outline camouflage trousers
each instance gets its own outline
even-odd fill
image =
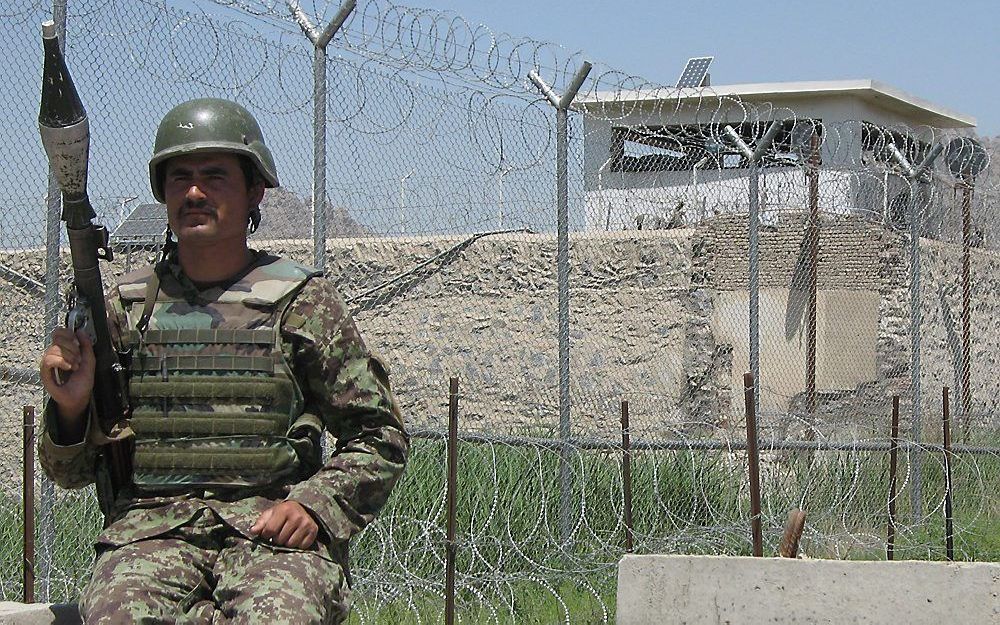
[[[325,548],[319,544],[309,551],[274,548],[246,538],[221,521],[214,513],[206,510],[191,522],[162,535],[118,546],[100,545],[91,580],[80,598],[81,612],[87,624],[258,624],[333,624],[343,622],[349,610],[349,587],[340,566],[327,557]]]

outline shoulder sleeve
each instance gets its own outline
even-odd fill
[[[316,277],[309,280],[289,307],[283,320],[283,331],[289,343],[292,367],[305,396],[306,410],[318,415],[336,442],[328,461],[316,475],[293,487],[289,497],[308,507],[334,539],[345,540],[365,527],[383,506],[404,468],[409,446],[400,411],[392,394],[385,366],[369,352],[343,300],[328,279]]]

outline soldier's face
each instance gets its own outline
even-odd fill
[[[171,158],[165,163],[164,190],[170,228],[181,245],[212,245],[245,244],[250,208],[259,204],[263,196],[264,187],[262,182],[248,188],[237,156],[227,153],[201,153]]]

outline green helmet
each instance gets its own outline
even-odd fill
[[[279,185],[273,158],[265,144],[260,126],[252,115],[243,107],[231,101],[212,98],[184,101],[165,114],[158,128],[152,157],[149,162],[149,171],[151,187],[155,200],[165,202],[159,166],[169,158],[202,152],[227,152],[247,156],[254,164],[269,189]]]

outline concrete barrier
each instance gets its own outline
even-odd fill
[[[622,625],[776,624],[855,623],[925,625],[973,625],[1000,624],[1000,563],[955,563],[912,561],[852,561],[706,556],[624,556],[619,565],[617,599],[617,624]]]
[[[82,623],[76,604],[48,604],[40,603],[28,604],[5,601],[0,601],[0,625],[79,625]]]

